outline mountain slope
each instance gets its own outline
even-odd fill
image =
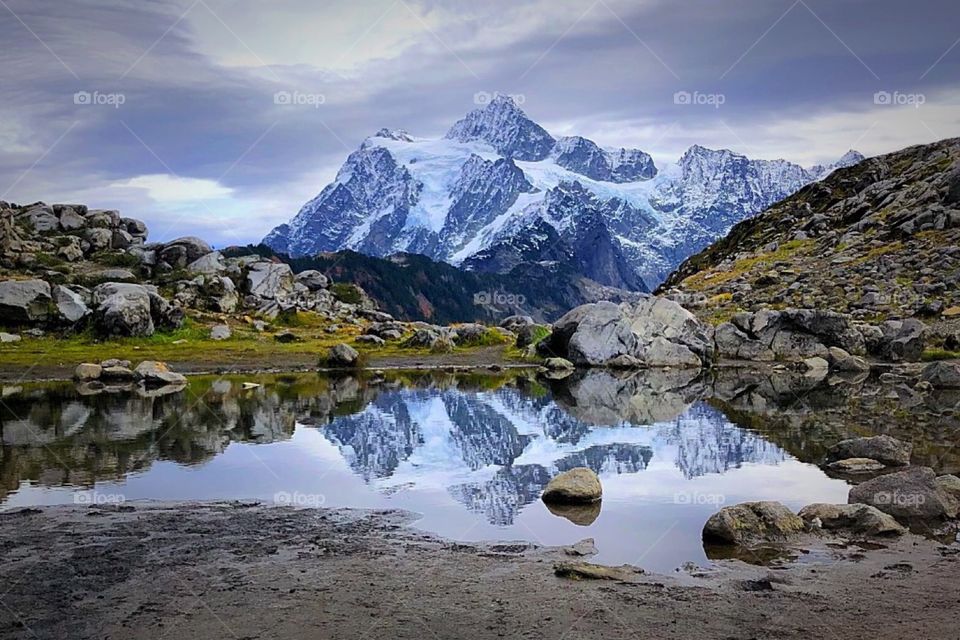
[[[837,310],[872,319],[918,315],[933,319],[960,317],[960,200],[960,138],[906,149],[862,162],[856,166],[837,171],[766,210],[760,215],[737,224],[726,237],[684,262],[661,288],[661,292],[676,290],[689,302],[701,301],[703,314],[724,316],[739,310],[786,306]]]
[[[274,249],[297,257],[346,248],[382,258],[397,252],[418,253],[455,265],[488,272],[505,272],[521,263],[558,262],[603,285],[639,290],[655,285],[684,259],[727,232],[731,226],[840,167],[858,162],[863,157],[852,151],[832,165],[806,168],[783,160],[752,160],[730,151],[691,147],[677,163],[658,168],[650,154],[638,149],[604,149],[579,135],[556,139],[528,117],[509,97],[500,96],[454,124],[442,140],[416,138],[403,131],[380,130],[349,156],[335,179],[288,223],[275,228],[263,241]]]

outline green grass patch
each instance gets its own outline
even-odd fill
[[[930,349],[924,351],[921,356],[922,361],[927,362],[960,359],[960,352],[941,349]]]

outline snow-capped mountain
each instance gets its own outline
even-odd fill
[[[334,180],[287,224],[276,227],[263,241],[273,249],[295,256],[347,249],[382,257],[399,252],[419,253],[472,270],[504,273],[524,263],[562,263],[600,284],[637,290],[655,286],[683,260],[725,234],[731,226],[839,168],[858,163],[864,157],[852,150],[833,164],[807,168],[782,160],[752,160],[731,151],[692,146],[677,163],[658,168],[649,154],[637,149],[604,149],[584,137],[573,136],[556,139],[529,118],[509,97],[499,96],[453,125],[443,140],[417,138],[402,130],[380,130],[349,156]]]

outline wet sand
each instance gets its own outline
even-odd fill
[[[960,599],[958,549],[910,535],[881,549],[836,548],[837,541],[811,537],[800,541],[804,560],[777,568],[756,567],[737,561],[722,561],[711,571],[686,570],[670,576],[619,571],[620,580],[572,580],[554,575],[557,562],[590,561],[568,548],[538,548],[527,543],[458,544],[415,530],[410,513],[345,510],[303,510],[234,503],[132,503],[116,507],[56,507],[0,512],[0,638],[350,638],[699,638],[956,638]]]

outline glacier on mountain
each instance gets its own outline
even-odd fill
[[[273,249],[296,256],[348,249],[382,257],[400,252],[419,253],[473,270],[504,273],[524,263],[562,263],[600,284],[635,290],[653,288],[682,261],[724,235],[735,224],[835,170],[858,163],[864,157],[852,150],[832,164],[805,168],[784,160],[753,160],[731,151],[692,146],[677,162],[658,168],[650,154],[637,149],[604,149],[579,135],[556,139],[532,120],[507,96],[499,96],[456,123],[442,140],[417,138],[402,130],[381,129],[349,156],[333,182],[308,202],[289,223],[274,228],[263,241]]]

